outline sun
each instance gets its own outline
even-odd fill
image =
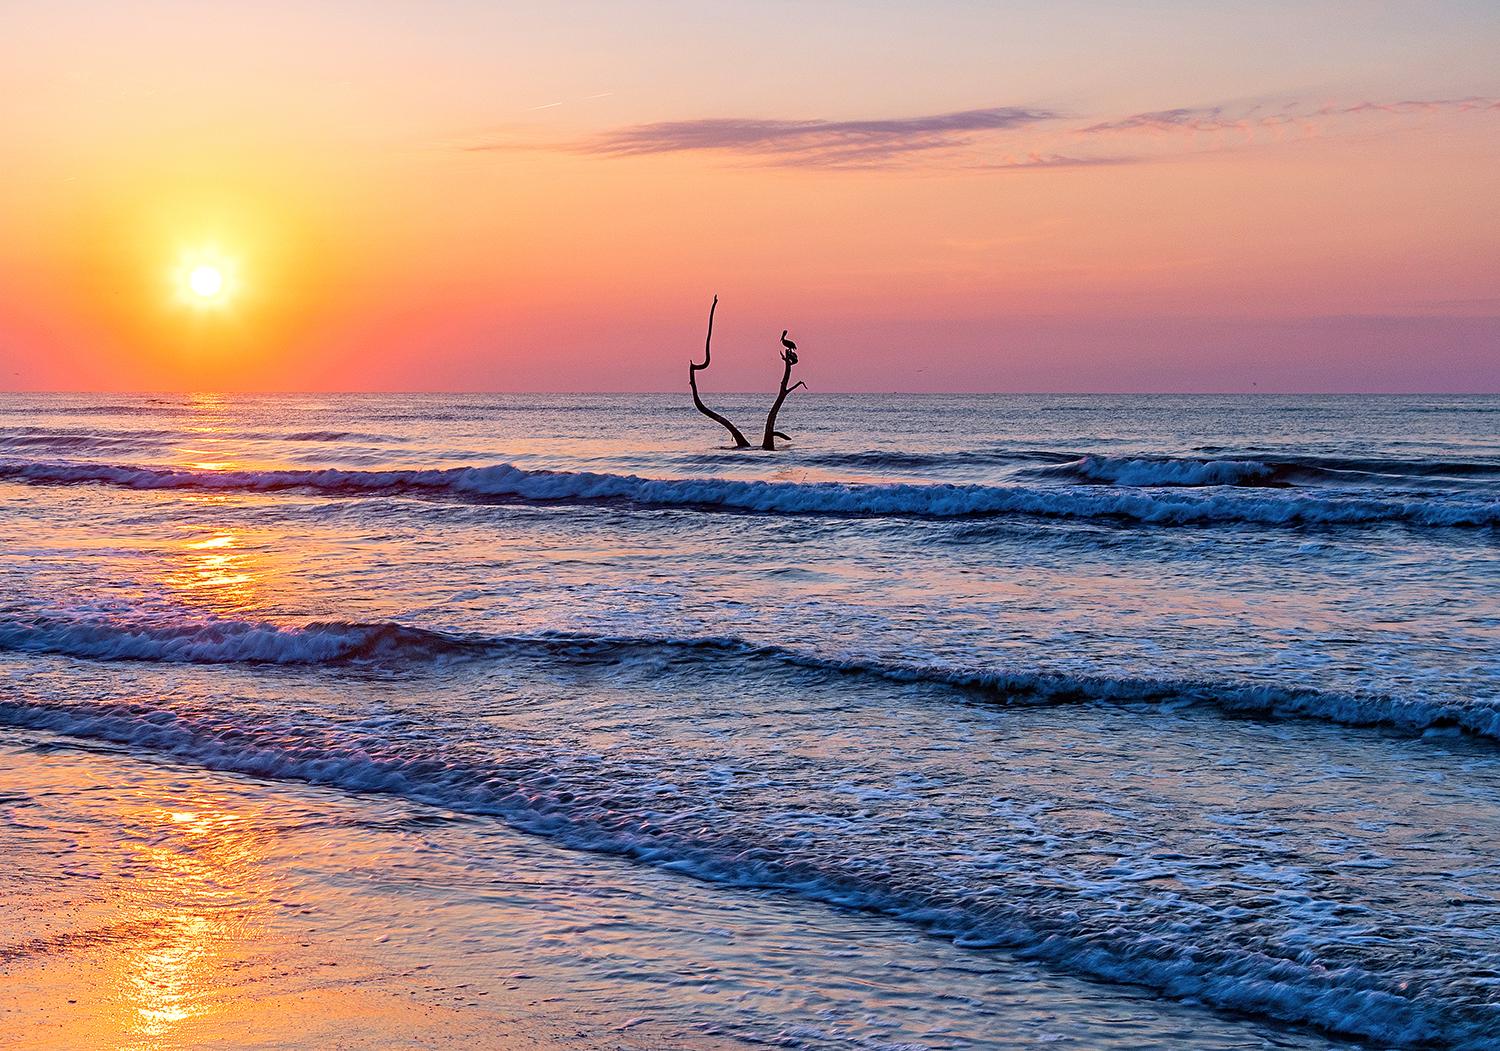
[[[188,286],[192,293],[206,299],[210,299],[222,293],[224,286],[224,278],[222,272],[215,266],[204,264],[194,267],[188,276]]]
[[[202,309],[224,307],[240,292],[239,269],[233,257],[215,247],[182,251],[172,272],[172,280],[177,300],[188,306]]]

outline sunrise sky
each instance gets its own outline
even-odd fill
[[[5,4],[0,36],[0,388],[38,390],[679,390],[714,293],[720,295],[712,389],[765,389],[775,383],[777,336],[787,327],[805,350],[800,373],[814,390],[1500,391],[1500,7],[1491,0],[1210,3],[1016,1],[494,4],[489,2],[135,3],[57,1]]]

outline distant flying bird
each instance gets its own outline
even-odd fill
[[[795,365],[798,360],[796,352],[796,343],[787,338],[788,330],[783,330],[781,338],[781,342],[786,352],[786,358],[791,364]]]

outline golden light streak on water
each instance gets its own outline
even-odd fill
[[[208,1022],[218,1005],[226,974],[241,966],[242,949],[264,925],[266,903],[261,871],[264,833],[218,798],[198,794],[172,807],[149,807],[128,816],[126,831],[133,850],[134,877],[123,903],[128,920],[153,924],[154,936],[123,944],[107,965],[118,970],[115,1025],[122,1038],[121,1046],[143,1051],[174,1045],[174,1037],[185,1024]]]

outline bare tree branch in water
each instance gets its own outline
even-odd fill
[[[785,330],[782,335],[783,350],[780,356],[785,364],[778,395],[767,416],[761,448],[772,452],[776,450],[775,439],[779,437],[785,440],[790,440],[789,436],[775,429],[777,416],[785,400],[791,391],[807,385],[802,380],[788,387],[791,376],[792,369],[798,360],[795,344],[788,339]]]
[[[784,369],[777,398],[767,416],[761,448],[768,451],[776,451],[775,439],[790,440],[790,436],[774,428],[777,416],[787,396],[793,391],[807,385],[802,381],[789,385],[792,368],[798,361],[795,343],[788,339],[785,329],[781,338]],[[744,435],[730,420],[708,408],[701,399],[696,380],[697,371],[708,369],[711,362],[711,345],[714,317],[718,301],[715,295],[710,309],[703,364],[689,362],[689,384],[695,406],[699,412],[726,428],[734,439],[736,448],[745,449],[753,447]]]
[[[717,296],[715,295],[711,307],[705,344],[705,357],[702,365],[690,362],[689,382],[695,406],[704,415],[728,429],[735,441],[737,448],[749,448],[750,444],[741,431],[728,419],[708,408],[701,399],[696,382],[697,371],[708,369],[711,361],[711,344],[714,314],[717,306]]]

